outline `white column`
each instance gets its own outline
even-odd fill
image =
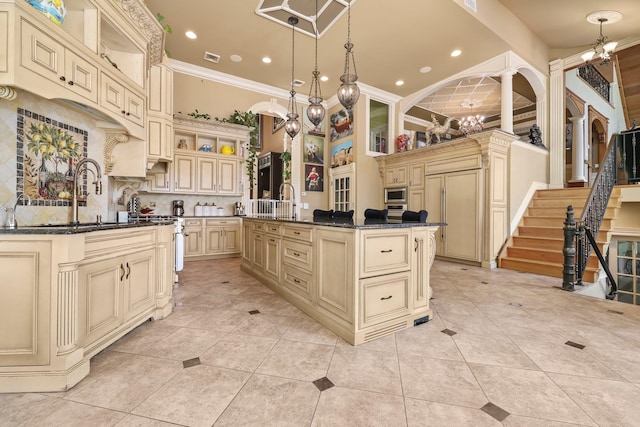
[[[512,69],[504,72],[500,74],[501,80],[501,129],[506,132],[513,133],[513,76],[515,73]]]
[[[561,59],[550,62],[550,84],[549,107],[549,142],[548,146],[549,152],[549,181],[550,188],[564,188],[564,171],[565,165],[564,158],[566,133],[565,130],[565,91],[563,61]]]
[[[584,129],[584,117],[571,117],[570,120],[573,126],[572,133],[572,173],[571,182],[586,182],[585,169],[585,152]]]

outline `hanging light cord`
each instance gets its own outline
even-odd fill
[[[289,21],[291,23],[292,27],[292,62],[291,83],[291,89],[290,93],[292,97],[295,96],[296,93],[294,89],[294,78],[295,56],[295,23],[291,17]]]
[[[355,62],[355,58],[352,53],[352,50],[354,46],[351,41],[350,34],[350,10],[351,0],[350,0],[348,6],[348,33],[347,42],[344,46],[347,51],[347,55],[345,55],[345,66],[346,74],[349,75],[349,57],[350,55],[353,62],[354,75],[357,76],[356,66]]]

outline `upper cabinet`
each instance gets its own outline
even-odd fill
[[[60,99],[85,106],[122,126],[128,135],[141,140],[147,140],[146,120],[148,67],[162,62],[164,31],[155,17],[140,0],[120,0],[108,1],[86,0],[67,0],[65,4],[67,12],[62,24],[55,23],[25,0],[5,0],[0,3],[0,96],[7,98],[15,96],[14,87],[34,93],[48,99]]]

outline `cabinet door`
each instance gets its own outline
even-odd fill
[[[166,193],[171,191],[171,169],[169,166],[169,170],[165,173],[157,173],[150,176],[147,179],[148,184],[147,189],[148,192],[153,192]]]
[[[93,65],[84,59],[68,50],[65,50],[65,71],[66,87],[70,90],[97,104],[98,96],[98,69]]]
[[[125,118],[138,125],[144,127],[145,111],[145,103],[144,98],[128,90],[125,90],[124,105],[124,114]]]
[[[428,221],[436,223],[440,222],[444,222],[444,206],[443,202],[444,192],[444,174],[426,176],[425,203],[425,207],[428,212]],[[444,239],[444,234],[449,225],[440,227],[436,234],[436,255],[443,255]]]
[[[101,106],[121,116],[125,113],[125,89],[126,88],[104,73],[101,73],[100,82],[100,102]]]
[[[218,194],[223,195],[233,195],[238,194],[239,181],[238,172],[238,161],[230,159],[218,159]]]
[[[406,272],[384,275],[360,280],[360,317],[359,321],[362,328],[400,317],[410,313],[410,304],[409,300],[410,290],[410,272]]]
[[[403,166],[399,167],[387,168],[385,172],[385,186],[398,186],[407,185],[407,168]]]
[[[254,233],[252,241],[252,262],[255,269],[259,271],[263,270],[264,266],[265,257],[264,256],[264,235],[261,233]]]
[[[251,255],[252,251],[251,246],[252,241],[251,222],[247,221],[242,221],[242,237],[243,241],[242,248],[242,262],[245,263],[250,264],[252,261]]]
[[[189,228],[185,227],[185,239],[184,246],[185,254],[184,252],[185,257],[191,256],[202,255],[203,253],[203,239],[202,228]]]
[[[180,155],[176,154],[174,157],[174,192],[183,193],[196,193],[196,156]]]
[[[197,157],[197,172],[198,176],[197,181],[197,193],[214,194],[217,192],[217,174],[218,160],[211,158]]]
[[[147,156],[151,159],[161,159],[172,160],[174,135],[173,134],[173,127],[171,123],[162,119],[153,117],[149,117],[147,124],[147,133],[148,137],[147,144]]]
[[[423,188],[424,186],[425,176],[424,163],[409,165],[409,181],[408,183],[409,187],[418,187]]]
[[[444,256],[473,261],[481,261],[480,240],[481,225],[479,216],[480,208],[481,181],[480,170],[471,170],[445,174],[445,220],[448,224],[445,231]]]
[[[239,253],[241,248],[241,230],[240,226],[229,226],[224,228],[224,253]]]
[[[426,209],[424,199],[425,201],[424,194],[424,188],[416,188],[408,191],[408,210],[417,211],[424,209]]]
[[[205,254],[216,254],[224,252],[224,227],[205,227]]]
[[[319,227],[316,231],[316,245],[317,251],[316,258],[317,262],[316,277],[317,290],[315,294],[317,304],[325,311],[354,325],[354,243],[354,234],[351,230],[344,232],[328,230],[329,227]]]
[[[151,248],[126,257],[124,261],[126,270],[125,279],[124,305],[125,313],[125,320],[130,319],[154,307],[155,307],[155,249]]]
[[[429,280],[431,259],[430,252],[433,248],[430,242],[429,231],[421,229],[413,229],[414,244],[412,278],[411,282],[413,289],[413,309],[427,309],[430,295]]]
[[[281,246],[281,241],[279,237],[275,237],[267,236],[265,244],[265,274],[273,278],[276,282],[280,282],[281,256],[280,248]]]
[[[122,322],[123,315],[121,303],[121,293],[127,271],[122,256],[92,263],[88,265],[80,267],[78,271],[79,279],[79,345],[86,346],[117,328]]]
[[[26,21],[22,19],[21,24],[21,65],[26,68],[46,78],[59,84],[67,79],[64,74],[64,56],[65,48],[48,36]]]

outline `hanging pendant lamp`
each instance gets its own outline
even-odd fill
[[[344,46],[346,50],[345,59],[345,67],[344,72],[340,79],[342,83],[337,92],[338,99],[343,106],[350,111],[357,102],[360,94],[360,91],[356,83],[358,78],[356,70],[355,59],[352,51],[354,46],[351,42],[350,35],[350,10],[351,0],[350,0],[348,6],[348,36],[346,44]],[[353,62],[353,74],[350,73],[350,61]]]
[[[319,77],[320,73],[318,70],[318,30],[317,26],[318,4],[317,0],[315,0],[315,7],[314,27],[315,33],[315,61],[314,70],[312,73],[312,80],[308,99],[310,104],[307,109],[307,117],[314,126],[315,127],[314,131],[319,132],[319,126],[325,116],[325,110],[322,104],[323,100],[320,85]]]
[[[299,22],[298,18],[292,16],[288,18],[288,22],[292,27],[292,63],[291,84],[290,97],[288,109],[287,120],[285,123],[285,132],[293,139],[299,132],[301,127],[298,119],[296,99],[295,100],[296,93],[294,89],[294,76],[295,54],[295,25]]]

